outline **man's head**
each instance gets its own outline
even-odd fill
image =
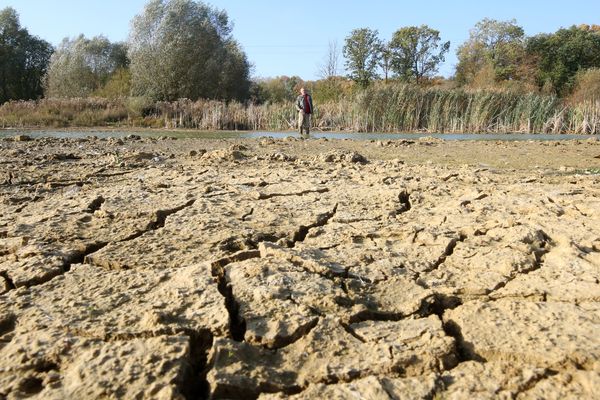
[[[303,86],[300,90],[301,95],[305,95],[306,93],[306,91],[304,87]]]

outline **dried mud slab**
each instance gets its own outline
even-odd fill
[[[600,338],[596,333],[599,326],[597,315],[576,305],[562,302],[539,302],[502,299],[497,301],[487,302],[472,301],[443,314],[445,325],[459,337],[459,346],[468,358],[481,360],[520,363],[559,370],[571,368],[576,369],[595,370],[598,366],[598,358],[600,354]]]
[[[599,141],[543,142],[455,142],[436,140],[369,142],[283,139],[235,140],[156,140],[133,136],[125,138],[47,139],[0,142],[0,382],[0,398],[159,398],[172,399],[223,398],[419,398],[594,398],[599,389],[600,353],[600,212]]]

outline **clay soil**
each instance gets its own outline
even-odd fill
[[[423,140],[375,141],[272,139],[242,140],[142,139],[132,135],[124,139],[47,139],[0,140],[0,399],[194,398],[329,399],[595,398],[600,391],[600,141],[494,142]]]

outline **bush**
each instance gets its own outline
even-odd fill
[[[571,94],[568,98],[569,102],[573,104],[588,102],[593,102],[600,101],[600,68],[590,68],[592,69],[582,70],[576,74],[574,88]]]

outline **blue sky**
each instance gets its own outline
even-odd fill
[[[366,27],[378,30],[382,39],[389,39],[395,30],[404,26],[426,24],[440,31],[443,40],[451,40],[451,49],[446,62],[440,69],[440,74],[448,76],[452,74],[456,63],[455,53],[458,46],[468,38],[469,30],[480,20],[486,17],[502,20],[515,18],[528,35],[554,31],[560,28],[582,23],[600,24],[600,0],[507,0],[501,1],[445,0],[413,1],[395,0],[320,0],[302,0],[295,2],[276,0],[213,0],[207,2],[218,8],[226,10],[234,24],[234,37],[241,43],[254,67],[253,76],[260,77],[287,75],[297,75],[306,80],[317,78],[319,68],[326,55],[329,41],[337,40],[341,48],[345,38],[352,29]],[[147,0],[0,0],[0,9],[10,5],[18,11],[22,26],[55,45],[65,37],[72,37],[82,33],[89,37],[102,34],[114,41],[127,40],[131,18],[142,11]]]

